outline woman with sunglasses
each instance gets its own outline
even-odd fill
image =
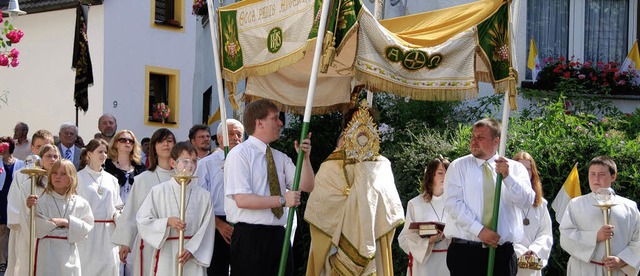
[[[140,146],[133,132],[129,130],[119,130],[114,136],[108,150],[108,158],[105,162],[105,170],[117,178],[120,188],[119,192],[122,202],[126,202],[128,196],[134,182],[134,177],[139,174],[145,171],[145,166],[141,162],[141,151]]]
[[[125,270],[134,272],[125,275],[146,275],[150,270],[151,260],[153,252],[153,247],[145,245],[138,234],[138,230],[136,224],[136,215],[139,209],[152,187],[171,179],[173,172],[170,163],[172,149],[176,143],[174,134],[169,130],[165,128],[160,128],[152,134],[149,144],[149,169],[135,177],[135,183],[127,200],[126,207],[118,220],[116,228],[112,238],[112,242],[120,246],[119,256],[121,261],[127,263]],[[141,255],[139,251],[141,247],[144,249]]]
[[[119,207],[123,205],[120,197],[118,180],[112,175],[106,172],[102,167],[107,158],[108,143],[101,139],[92,139],[82,151],[80,158],[80,170],[78,174],[78,195],[87,200],[91,207],[94,217],[94,228],[89,234],[87,240],[78,243],[78,250],[81,256],[82,275],[105,275],[115,276],[119,275],[118,247],[111,242],[111,237],[115,229],[115,220],[119,215]]]
[[[29,271],[29,250],[24,250],[29,248],[29,213],[30,209],[26,207],[26,200],[31,194],[31,181],[28,175],[20,173],[16,173],[9,191],[7,209],[7,220],[8,226],[15,241],[9,243],[9,263],[7,267],[6,275],[27,275]],[[47,176],[53,165],[56,161],[60,159],[60,153],[58,147],[51,144],[46,144],[41,146],[40,150],[38,155],[41,159],[37,165],[48,172],[40,177],[36,180],[36,189],[34,194],[41,195],[47,182]]]

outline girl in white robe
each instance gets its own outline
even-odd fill
[[[27,200],[27,207],[36,206],[37,211],[36,220],[36,236],[38,240],[36,244],[36,258],[35,275],[54,275],[77,276],[82,275],[80,257],[77,247],[77,243],[85,239],[93,227],[93,216],[89,203],[84,199],[76,194],[77,186],[77,176],[74,164],[70,160],[63,159],[55,162],[48,175],[48,183],[42,196],[30,195]]]
[[[442,196],[443,192],[444,177],[449,161],[441,157],[432,160],[427,166],[421,184],[422,193],[408,202],[405,222],[402,231],[398,237],[398,241],[400,246],[405,253],[409,254],[409,264],[407,270],[407,275],[417,276],[436,275],[446,276],[450,274],[446,264],[447,249],[450,242],[441,231],[439,234],[424,238],[420,237],[417,230],[409,228],[412,222],[440,222],[445,223],[444,216],[444,205],[445,201]]]
[[[529,173],[532,187],[536,195],[533,205],[525,210],[521,210],[523,219],[522,224],[524,231],[524,236],[522,240],[514,244],[514,250],[518,259],[523,255],[532,255],[540,259],[543,267],[547,265],[553,243],[552,224],[547,206],[547,202],[543,197],[542,185],[541,184],[535,161],[529,153],[523,151],[516,154],[512,159],[523,164]],[[542,276],[541,270],[531,269],[519,267],[517,274],[519,276]]]
[[[209,193],[201,187],[187,183],[185,196],[186,204],[185,221],[180,221],[180,210],[181,186],[174,178],[152,188],[150,193],[144,201],[137,214],[137,221],[139,234],[145,243],[155,248],[154,256],[151,269],[147,275],[165,275],[170,276],[177,275],[178,267],[178,262],[183,263],[183,275],[198,276],[206,276],[206,269],[210,264],[214,242],[214,229],[212,205]],[[172,150],[172,167],[176,168],[176,164],[186,159],[191,163],[187,171],[193,173],[196,167],[197,159],[195,148],[189,142],[180,142]],[[179,252],[179,230],[185,231],[184,252]]]
[[[171,150],[175,144],[175,138],[173,133],[164,127],[155,131],[150,140],[149,145],[149,169],[135,177],[135,181],[122,213],[117,222],[116,229],[113,234],[112,238],[112,242],[120,246],[119,256],[121,261],[127,263],[125,275],[148,275],[152,261],[154,249],[144,243],[138,234],[138,229],[136,223],[136,215],[143,202],[153,187],[161,183],[172,179],[173,171],[170,164],[171,154]]]
[[[29,242],[30,232],[29,228],[30,210],[26,205],[26,199],[31,193],[31,179],[27,174],[17,173],[9,190],[7,210],[7,222],[10,229],[9,256],[7,270],[4,275],[28,276],[29,272]],[[59,148],[50,144],[42,146],[38,155],[41,159],[39,166],[48,173],[53,165],[60,157]],[[36,189],[34,194],[39,195],[43,193],[47,182],[47,174],[37,177],[36,184]]]
[[[78,174],[78,195],[88,201],[95,219],[94,226],[87,239],[78,243],[78,250],[81,256],[82,274],[91,275],[118,276],[119,270],[118,247],[110,241],[115,227],[115,221],[119,214],[118,208],[122,208],[122,202],[120,197],[118,180],[112,175],[101,168],[107,157],[107,150],[108,144],[103,139],[93,139],[87,144],[80,157],[81,161],[80,166],[81,170]]]

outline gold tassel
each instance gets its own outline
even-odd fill
[[[240,106],[239,105],[236,98],[237,87],[236,84],[238,83],[226,80],[225,81],[225,85],[229,93],[229,101],[231,105],[234,110],[238,110]]]
[[[324,52],[322,56],[321,63],[320,72],[323,73],[327,73],[329,67],[331,63],[332,63],[335,56],[336,51],[335,46],[335,38],[332,32],[326,32],[326,34],[323,42],[323,46]]]

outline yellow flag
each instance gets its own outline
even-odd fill
[[[538,55],[538,53],[535,41],[532,36],[530,42],[530,46],[528,58],[527,67],[528,68],[532,71],[532,78],[534,81],[537,80],[537,75],[541,68],[540,67],[540,63]]]
[[[560,223],[563,215],[565,211],[567,205],[571,199],[582,195],[580,185],[579,174],[578,176],[577,162],[571,171],[568,176],[563,185],[562,189],[559,190],[557,195],[552,203],[552,207],[556,213],[556,220]]]
[[[627,71],[630,69],[640,70],[640,53],[638,48],[638,44],[637,40],[636,40],[633,45],[633,46],[628,55],[624,61],[621,67],[621,71]]]
[[[221,120],[220,108],[218,108],[214,114],[210,117],[209,118],[207,123],[209,126],[213,124],[215,122]]]

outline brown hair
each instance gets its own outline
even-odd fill
[[[536,194],[533,205],[535,207],[540,206],[542,203],[543,193],[542,186],[537,168],[536,162],[530,154],[524,151],[522,151],[514,155],[513,160],[517,161],[522,160],[527,160],[531,162],[531,171],[530,180],[532,188]]]
[[[131,136],[134,141],[132,151],[129,156],[132,163],[141,164],[141,147],[133,132],[129,130],[120,130],[114,135],[108,148],[108,158],[115,162],[118,158],[118,154],[116,146],[116,143],[118,143],[118,140],[122,134],[127,133]]]
[[[88,157],[88,152],[94,152],[99,146],[104,145],[108,151],[109,146],[107,142],[105,140],[101,139],[92,139],[85,147],[82,151],[80,158],[79,170],[82,170],[84,167],[88,165],[90,161]]]
[[[176,140],[175,135],[169,130],[165,128],[160,128],[154,132],[150,140],[149,145],[149,153],[148,157],[149,161],[149,166],[148,170],[154,172],[158,164],[157,155],[155,147],[157,143],[160,143],[172,137],[174,141],[174,147]]]
[[[612,176],[616,174],[617,174],[617,166],[614,160],[607,156],[598,156],[594,158],[589,162],[589,168],[594,165],[601,165],[607,167],[609,171]]]
[[[496,120],[492,118],[485,118],[483,119],[478,121],[473,124],[473,130],[477,127],[488,127],[492,136],[491,138],[493,138],[500,137],[501,133],[501,128],[500,123]]]
[[[58,159],[53,165],[51,169],[48,173],[48,177],[47,184],[45,188],[45,193],[50,193],[54,192],[51,175],[55,171],[57,171],[60,167],[64,167],[66,172],[69,177],[69,186],[65,192],[64,197],[68,198],[72,195],[77,194],[77,172],[74,165],[71,161],[64,159]]]
[[[53,135],[50,131],[46,130],[37,130],[32,136],[31,145],[33,146],[34,141],[37,139],[42,139],[46,140],[49,144],[54,144],[54,140]]]
[[[248,104],[245,108],[243,116],[243,124],[245,128],[245,132],[249,135],[253,135],[256,127],[255,121],[258,119],[263,119],[267,117],[270,111],[278,112],[278,107],[272,102],[265,99],[261,99]]]
[[[422,178],[421,185],[421,191],[423,195],[425,202],[429,202],[432,200],[434,187],[433,189],[435,175],[441,163],[444,167],[446,171],[450,163],[447,158],[438,157],[431,160],[426,167]]]

